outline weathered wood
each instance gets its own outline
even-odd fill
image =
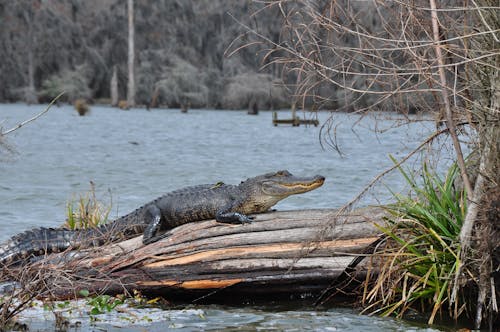
[[[74,252],[52,255],[38,264],[38,268],[65,271],[52,281],[52,294],[61,297],[71,296],[79,289],[109,293],[129,291],[136,289],[146,292],[160,293],[165,296],[194,294],[199,295],[216,290],[228,292],[249,294],[254,292],[285,293],[319,292],[343,272],[350,262],[378,238],[379,233],[372,222],[381,220],[384,212],[377,208],[366,208],[341,216],[336,216],[336,211],[328,209],[273,212],[257,215],[254,223],[246,225],[231,225],[218,223],[213,220],[183,225],[171,230],[168,237],[146,246],[142,245],[142,236],[116,244]],[[360,268],[356,275],[361,277],[367,272]]]

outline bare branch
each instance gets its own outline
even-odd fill
[[[432,21],[433,35],[435,43],[434,47],[437,59],[439,65],[438,70],[442,88],[440,91],[444,103],[447,121],[446,122],[454,147],[457,158],[457,161],[466,190],[470,196],[472,192],[472,187],[467,172],[461,146],[457,135],[448,93],[448,86],[443,66],[444,64],[441,48],[442,43],[439,34],[439,22],[437,14],[435,0],[429,0],[431,8],[434,10],[431,11]]]
[[[33,117],[18,124],[12,128],[4,132],[0,132],[0,137],[7,135],[16,130],[33,121],[34,121],[40,117],[44,114],[48,112],[51,107],[65,92],[62,92],[52,100],[44,110]]]

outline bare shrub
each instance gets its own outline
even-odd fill
[[[43,82],[43,87],[39,93],[40,99],[48,101],[52,100],[63,91],[66,93],[61,101],[65,101],[72,102],[77,99],[90,99],[92,95],[89,87],[87,75],[89,69],[85,66],[80,66],[74,70],[64,70],[61,72],[54,74]]]
[[[170,107],[179,107],[185,104],[189,104],[193,107],[198,108],[206,106],[208,101],[208,89],[204,82],[205,80],[205,74],[190,63],[179,58],[171,59],[172,65],[164,70],[161,79],[156,82],[154,86],[154,98],[153,105],[164,105]]]
[[[248,108],[252,102],[256,102],[259,109],[264,109],[283,108],[291,106],[287,99],[287,93],[282,83],[278,80],[274,79],[271,75],[267,74],[246,73],[231,77],[225,87],[223,99],[223,108],[234,109],[241,109]]]

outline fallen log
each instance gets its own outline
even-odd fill
[[[51,255],[30,267],[36,270],[38,275],[50,275],[50,294],[56,298],[69,298],[77,296],[79,290],[85,289],[93,293],[120,293],[138,290],[146,294],[159,294],[167,298],[178,297],[191,298],[202,297],[208,295],[230,297],[237,294],[253,297],[259,294],[288,295],[321,292],[336,278],[340,276],[353,259],[363,253],[365,249],[379,237],[379,231],[373,226],[373,222],[380,222],[385,212],[379,208],[364,208],[350,213],[337,216],[337,210],[327,209],[272,212],[256,215],[254,223],[243,225],[231,225],[218,223],[212,220],[183,225],[170,231],[168,237],[146,246],[141,243],[142,237],[100,247]],[[353,276],[360,278],[365,277],[366,269],[359,265]]]

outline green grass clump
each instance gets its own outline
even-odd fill
[[[80,196],[78,200],[74,200],[67,203],[67,214],[64,226],[70,229],[85,229],[98,227],[106,223],[111,209],[111,204],[108,206],[103,205],[96,197],[95,192],[95,187],[93,182],[90,182],[91,187],[89,192]]]
[[[365,310],[385,316],[394,314],[401,318],[410,308],[419,309],[423,312],[430,311],[429,324],[433,323],[436,315],[449,301],[451,290],[451,284],[460,262],[459,255],[459,235],[466,211],[466,198],[463,190],[457,190],[454,186],[454,181],[458,174],[458,169],[455,164],[447,171],[446,178],[442,179],[424,164],[420,182],[412,175],[400,168],[402,174],[411,188],[415,196],[394,195],[396,203],[386,207],[392,217],[387,219],[387,225],[378,225],[379,229],[388,237],[385,248],[375,256],[373,268],[378,275],[372,288],[365,290],[363,302],[370,304]],[[458,317],[463,311],[464,307],[455,303],[454,317]]]

